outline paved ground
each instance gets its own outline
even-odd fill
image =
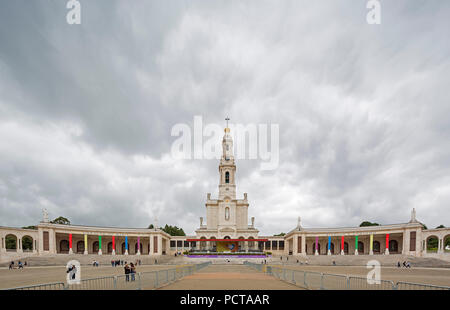
[[[294,285],[278,280],[273,277],[257,271],[245,265],[218,265],[214,264],[206,267],[194,274],[188,276],[170,285],[160,288],[164,290],[249,290],[299,290],[300,288]]]
[[[269,289],[301,289],[291,284],[286,283],[264,274],[244,265],[219,265],[213,264],[192,275],[186,277],[161,289],[172,289],[176,290],[187,289],[222,289],[226,290],[235,289],[258,289],[262,290]],[[0,289],[52,282],[65,282],[66,276],[65,267],[29,267],[22,270],[9,270],[5,268],[0,268]],[[381,270],[381,277],[386,280],[433,284],[450,286],[450,269],[440,268],[415,268],[411,269],[384,267]],[[289,265],[284,267],[291,269],[366,277],[368,269],[358,266],[297,266]],[[123,274],[123,267],[114,268],[109,266],[98,267],[82,266],[82,278],[88,278]],[[138,266],[137,271],[141,272],[164,269],[172,266],[165,265],[148,265],[146,266]]]
[[[8,270],[8,268],[0,268],[0,289],[22,286],[26,286],[36,284],[40,284],[52,282],[66,282],[66,271],[65,267],[59,266],[51,267],[44,266],[42,267],[26,267],[22,270],[15,269],[13,270]],[[101,267],[83,266],[81,268],[81,278],[89,278],[105,276],[120,275],[124,274],[124,270],[123,267],[100,266]],[[161,265],[149,265],[143,266],[137,266],[137,272],[141,272],[164,269],[175,266]]]
[[[446,268],[413,268],[409,269],[393,267],[381,267],[381,280],[391,280],[395,282],[402,281],[418,283],[439,285],[450,286],[450,269]],[[348,275],[352,275],[362,277],[366,277],[369,271],[366,267],[354,266],[295,266],[289,265],[284,268],[325,273]]]

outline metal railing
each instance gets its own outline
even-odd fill
[[[397,282],[396,287],[396,289],[401,290],[450,290],[450,287],[444,286],[440,286],[428,284],[421,284],[406,282]]]
[[[34,285],[17,287],[8,289],[5,290],[63,290],[65,286],[65,283],[61,282],[55,282],[53,283],[40,284]]]
[[[167,284],[172,283],[209,265],[211,262],[204,263],[193,265],[183,265],[172,268],[131,274],[83,279],[80,280],[79,284],[68,284],[61,282],[50,283],[18,287],[7,289],[8,290],[130,290],[155,289]]]
[[[275,266],[254,263],[245,261],[244,264],[273,276],[277,279],[291,283],[306,289],[319,290],[450,290],[450,286],[442,286],[426,284],[414,283],[399,281],[395,285],[393,281],[387,280],[381,280],[377,283],[369,284],[366,277],[350,276],[298,270]]]

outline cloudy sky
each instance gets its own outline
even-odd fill
[[[439,0],[412,0],[382,1],[382,25],[369,25],[366,21],[366,0],[314,1],[229,1],[201,1],[81,0],[81,25],[66,24],[66,0],[2,0],[0,4],[0,226],[22,226],[35,224],[42,219],[41,208],[47,208],[51,218],[63,215],[76,224],[134,227],[147,227],[157,216],[160,226],[166,223],[182,227],[190,235],[197,228],[200,216],[205,216],[206,192],[218,195],[218,160],[179,160],[171,156],[171,128],[178,123],[193,124],[194,115],[202,116],[204,123],[224,124],[225,115],[240,124],[280,124],[280,164],[276,170],[262,171],[261,160],[237,160],[237,190],[240,197],[247,191],[250,203],[249,217],[254,216],[262,235],[286,232],[295,227],[299,215],[304,227],[333,227],[358,225],[365,220],[388,224],[409,221],[411,208],[416,207],[418,219],[433,228],[440,224],[450,225],[450,18],[450,2]]]

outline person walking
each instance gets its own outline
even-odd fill
[[[12,260],[9,265],[9,270],[15,269],[14,268],[14,263]]]

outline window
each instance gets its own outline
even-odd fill
[[[272,250],[278,250],[278,242],[276,241],[272,241]]]
[[[229,207],[226,207],[225,210],[225,220],[229,220],[230,216],[230,211]]]
[[[230,183],[230,173],[227,171],[225,174],[225,183]]]

